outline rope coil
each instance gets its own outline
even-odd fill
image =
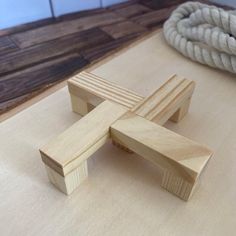
[[[193,60],[206,65],[224,70],[234,73],[236,73],[236,11],[226,11],[222,9],[197,2],[188,2],[181,5],[175,10],[173,12],[168,20],[164,23],[164,35],[168,43],[185,56],[190,58]]]

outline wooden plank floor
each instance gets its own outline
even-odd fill
[[[0,31],[0,115],[50,87],[80,71],[86,66],[92,65],[108,54],[122,48],[139,37],[161,26],[176,6],[185,0],[180,0],[164,1],[138,0],[116,5],[109,8],[92,10],[68,15],[55,19],[48,19]]]

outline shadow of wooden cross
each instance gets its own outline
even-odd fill
[[[73,111],[85,116],[67,130],[52,141],[40,150],[42,159],[45,164],[50,181],[58,188],[66,194],[71,194],[87,176],[87,159],[111,138],[117,145],[128,151],[132,151],[159,166],[163,168],[162,187],[184,200],[189,199],[196,185],[198,178],[213,153],[207,148],[199,144],[173,132],[161,126],[169,119],[175,122],[180,121],[187,113],[192,95],[195,85],[193,81],[175,76],[171,78],[151,95],[145,98],[133,92],[87,72],[83,72],[69,80],[68,85],[71,97]]]

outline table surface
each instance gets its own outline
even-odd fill
[[[236,115],[236,84],[235,75],[217,70],[195,63],[180,55],[165,43],[162,33],[160,32],[95,69],[91,72],[134,90],[143,95],[148,95],[175,73],[196,81],[197,85],[189,113],[179,124],[168,122],[165,126],[174,131],[194,140],[209,146],[215,153],[202,176],[199,187],[190,201],[186,203],[162,189],[160,185],[160,170],[137,155],[125,153],[108,143],[88,160],[89,178],[69,197],[62,194],[50,184],[38,152],[39,148],[77,121],[81,117],[71,112],[69,96],[66,88],[62,89],[50,96],[0,124],[0,223],[1,235],[123,235],[231,235],[235,234],[236,216],[236,187],[235,183],[236,175],[236,129],[235,125]]]

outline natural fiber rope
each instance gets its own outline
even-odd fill
[[[193,60],[203,64],[236,73],[236,11],[226,11],[222,9],[197,2],[188,2],[181,5],[175,10],[173,12],[168,20],[164,23],[164,34],[167,42],[184,55],[192,59]]]

